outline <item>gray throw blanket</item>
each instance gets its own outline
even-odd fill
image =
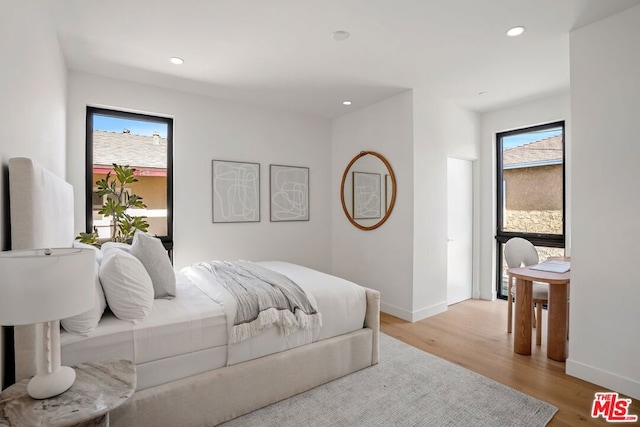
[[[246,261],[231,262],[217,261],[212,261],[208,265],[219,281],[235,298],[237,302],[237,311],[230,339],[230,343],[237,343],[259,334],[270,325],[277,325],[283,333],[289,335],[297,329],[309,329],[322,326],[321,315],[311,303],[303,290],[295,283],[286,276],[256,264]]]

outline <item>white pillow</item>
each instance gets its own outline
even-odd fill
[[[141,262],[131,254],[121,250],[110,250],[105,253],[100,269],[100,280],[102,284],[108,305],[115,316],[123,320],[136,322],[145,319],[151,312],[154,296],[153,286],[150,277]]]
[[[72,246],[74,248],[89,249],[93,249],[95,252],[95,258],[97,263],[100,264],[102,260],[103,256],[103,255],[102,251],[98,247],[80,242],[78,241],[74,241]]]
[[[105,297],[99,278],[99,272],[100,266],[96,259],[95,268],[95,300],[94,307],[88,311],[62,320],[60,322],[62,327],[68,332],[73,334],[87,336],[97,327],[99,322],[106,307],[106,302]],[[74,244],[74,247],[79,247]]]
[[[130,251],[130,253],[140,260],[146,269],[152,281],[154,290],[154,298],[159,298],[170,299],[176,296],[176,279],[172,264],[162,243],[159,239],[141,231],[137,230],[134,235]]]
[[[131,247],[132,246],[126,243],[109,241],[107,242],[106,242],[101,245],[101,249],[104,256],[110,250],[116,249],[126,251],[124,252],[129,252]]]

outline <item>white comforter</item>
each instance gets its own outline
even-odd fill
[[[323,316],[323,327],[298,331],[289,335],[280,334],[277,327],[269,328],[260,335],[236,344],[229,344],[227,363],[230,365],[303,345],[320,340],[361,329],[363,325],[366,308],[366,298],[364,288],[346,280],[291,263],[272,261],[257,263],[285,275],[298,284],[306,293],[310,301]],[[201,271],[187,267],[181,271],[193,281],[197,281],[200,289],[213,300],[219,303],[225,312],[229,334],[236,314],[236,302],[232,295],[210,275],[203,275]]]

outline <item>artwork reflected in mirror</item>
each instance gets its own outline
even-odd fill
[[[358,172],[354,171],[352,174],[352,210],[354,219],[377,219],[381,217],[382,204],[381,201],[381,175],[377,173],[363,172]]]
[[[391,175],[387,174],[385,174],[385,184],[384,188],[385,200],[385,210],[389,210],[392,197],[393,184],[391,180]]]
[[[354,157],[345,169],[341,185],[341,197],[343,209],[347,218],[353,225],[362,230],[373,230],[383,224],[389,216],[395,203],[396,185],[395,176],[390,164],[381,154],[371,151],[363,151]]]

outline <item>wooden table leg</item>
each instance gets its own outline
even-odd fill
[[[514,341],[514,352],[524,355],[531,355],[532,337],[532,281],[516,278],[516,291],[515,314]]]
[[[567,328],[568,312],[567,308],[568,298],[568,288],[567,284],[554,284],[549,286],[548,322],[547,351],[547,355],[550,359],[563,362],[566,360],[568,352],[567,339]]]

